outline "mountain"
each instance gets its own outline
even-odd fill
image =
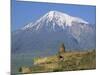
[[[32,53],[36,56],[37,55],[50,55],[56,53],[59,48],[59,45],[62,43],[64,43],[66,47],[66,50],[81,50],[94,49],[95,47],[96,38],[95,35],[95,27],[86,21],[78,17],[74,17],[62,12],[56,11],[50,11],[47,13],[35,22],[32,22],[26,25],[20,29],[14,32],[12,32],[12,53]]]
[[[70,15],[61,12],[55,11],[51,11],[49,12],[42,17],[34,23],[32,23],[32,22],[22,28],[22,30],[31,29],[33,29],[35,31],[40,31],[44,30],[44,29],[48,31],[48,30],[51,31],[56,31],[60,29],[61,29],[66,30],[64,29],[68,26],[72,26],[74,22],[77,23],[82,23],[87,24],[89,23],[80,18],[76,17],[68,16]],[[58,27],[59,29],[57,29]]]

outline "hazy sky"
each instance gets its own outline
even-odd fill
[[[55,10],[69,14],[69,15],[79,17],[87,21],[92,24],[95,24],[95,17],[96,11],[95,13],[96,8],[95,6],[77,5],[66,4],[62,4],[46,3],[30,2],[21,2],[17,1],[17,2],[14,0],[12,0],[12,15],[11,13],[12,23],[11,21],[12,25],[11,23],[12,27],[12,30],[15,30],[20,28],[26,25],[31,22],[34,22],[42,16],[48,12],[52,10]]]

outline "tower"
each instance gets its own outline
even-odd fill
[[[65,47],[63,42],[60,47],[59,53],[64,53],[65,51]]]

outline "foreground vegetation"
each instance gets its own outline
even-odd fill
[[[45,72],[54,72],[65,71],[69,71],[82,70],[95,69],[96,67],[96,54],[95,50],[91,50],[93,51],[79,52],[73,52],[75,51],[69,52],[70,51],[62,53],[61,56],[63,57],[59,58],[59,54],[53,55],[55,56],[44,57],[34,58],[33,62],[34,62],[32,67],[27,68],[26,66],[26,68],[27,72],[25,72],[25,69],[23,72],[22,68],[18,69],[21,70],[18,72],[23,73],[32,73]]]

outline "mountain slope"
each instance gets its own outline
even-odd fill
[[[80,18],[71,16],[67,14],[57,11],[51,11],[47,13],[34,23],[32,22],[25,26],[19,30],[15,32],[12,33],[12,52],[15,53],[24,53],[22,52],[28,53],[29,51],[29,53],[33,52],[34,55],[50,55],[57,52],[58,49],[60,44],[63,42],[65,45],[67,49],[72,50],[84,50],[88,49],[95,48],[95,28],[91,26],[91,24],[84,20]]]

